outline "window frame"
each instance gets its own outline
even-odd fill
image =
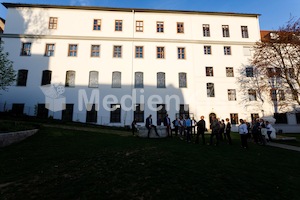
[[[46,43],[45,52],[44,56],[49,57],[53,57],[55,52],[55,43]],[[51,47],[52,45],[52,49],[48,47]]]
[[[31,52],[32,44],[31,42],[23,42],[22,45],[21,50],[21,54],[19,55],[24,56],[31,56]]]
[[[136,32],[144,32],[144,22],[141,20],[136,20]]]
[[[236,101],[237,100],[236,95],[236,89],[228,89],[227,91],[228,97],[228,101]]]
[[[144,58],[144,46],[135,46],[135,58]]]
[[[91,88],[98,88],[99,86],[99,72],[97,71],[89,71],[89,82],[88,87]],[[97,82],[96,84],[96,80],[92,80],[91,78],[92,74],[93,74],[96,73],[97,75]],[[95,76],[94,74],[93,76]]]
[[[48,29],[52,29],[56,30],[58,26],[58,17],[49,17]]]
[[[50,70],[43,70],[42,73],[41,87],[42,86],[51,84],[52,76],[52,71]]]
[[[205,66],[206,73],[206,77],[213,77],[214,75],[213,67],[211,66],[207,66],[206,68]]]
[[[241,30],[242,38],[249,38],[248,26],[241,26]]]
[[[239,124],[239,120],[238,113],[230,113],[230,121],[232,125]]]
[[[227,67],[225,68],[226,72],[226,77],[234,77],[234,71],[233,67]]]
[[[157,47],[156,48],[156,58],[159,59],[165,59],[165,47],[159,46]]]
[[[113,71],[112,74],[112,86],[110,87],[115,88],[121,88],[122,86],[122,81],[121,83],[122,77],[122,73],[119,71]],[[118,75],[120,76],[115,76]],[[119,79],[116,79],[117,78]]]
[[[177,47],[177,59],[181,60],[185,60],[186,58],[186,48],[184,47]]]
[[[207,93],[207,97],[212,98],[216,97],[215,96],[215,84],[211,82],[208,82],[206,85]]]
[[[212,47],[209,45],[204,45],[204,55],[211,55],[212,53]]]
[[[16,86],[22,86],[26,87],[27,86],[28,72],[30,70],[25,69],[22,69],[18,70],[18,72],[16,81],[16,83],[17,81]]]
[[[157,72],[157,88],[166,88],[166,75],[165,74],[167,73],[163,72]],[[160,74],[163,79],[164,80],[160,81],[159,82]]]
[[[121,112],[122,114],[121,104],[110,104],[111,108],[110,113],[110,123],[121,123]],[[116,108],[115,109],[112,107],[116,106]]]
[[[210,37],[210,25],[208,24],[202,24],[203,36],[204,37]]]
[[[230,36],[229,25],[222,25],[222,34],[224,38],[229,38]]]
[[[134,88],[144,88],[144,73],[139,71],[135,72]],[[142,78],[140,82],[137,81],[138,76],[136,75],[140,74],[141,76],[140,77]]]
[[[179,84],[179,88],[187,88],[187,73],[185,72],[179,72],[178,74]],[[182,79],[183,78],[185,79]]]
[[[96,44],[92,44],[91,47],[91,52],[90,57],[95,58],[99,58],[100,56],[100,50],[101,46]],[[98,49],[93,49],[93,47],[98,47]]]
[[[66,74],[65,87],[75,87],[75,81],[76,75],[76,71],[72,70],[68,70],[67,72],[66,70]],[[70,77],[74,77],[74,81],[72,81],[74,82],[70,81]]]
[[[157,21],[156,24],[156,32],[159,33],[164,33],[164,22],[162,21]]]
[[[224,55],[232,55],[232,53],[231,46],[224,46]]]
[[[68,47],[68,57],[77,57],[78,55],[78,44],[69,44]],[[72,49],[71,51],[71,47],[76,47],[76,49],[74,50]]]
[[[115,32],[122,32],[123,30],[123,20],[115,20]]]
[[[248,89],[248,96],[249,96],[248,100],[251,101],[257,101],[257,91],[253,89]],[[252,97],[254,98],[251,98]]]
[[[113,58],[122,58],[122,46],[120,45],[114,45],[113,48]]]
[[[182,33],[180,34],[184,33],[184,22],[177,22],[177,33]]]
[[[133,115],[135,120],[137,121],[135,122],[144,122],[144,113],[145,109],[144,108],[144,104],[142,104],[138,103],[134,105],[134,110],[132,111],[134,111]]]
[[[101,19],[93,19],[93,31],[101,31],[102,21]],[[100,21],[100,25],[99,23]]]

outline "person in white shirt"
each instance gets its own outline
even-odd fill
[[[247,126],[242,118],[241,120],[240,118],[240,124],[238,128],[239,133],[241,137],[241,147],[244,148],[248,148],[247,139],[248,130]]]

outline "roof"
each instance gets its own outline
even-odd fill
[[[40,4],[31,4],[11,3],[3,3],[1,4],[7,8],[25,7],[38,8],[48,8],[65,9],[69,9],[90,10],[94,10],[111,11],[132,12],[144,12],[165,13],[169,13],[190,14],[197,14],[218,15],[235,16],[252,17],[257,17],[261,15],[259,14],[242,13],[224,12],[212,12],[198,11],[178,10],[173,10],[153,9],[133,8],[117,8],[107,7],[87,6],[72,6],[60,5]]]

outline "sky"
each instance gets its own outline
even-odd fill
[[[136,8],[157,9],[180,10],[205,11],[216,12],[224,12],[247,13],[259,14],[261,15],[259,19],[261,30],[276,30],[280,27],[286,24],[290,17],[300,18],[300,0],[51,0],[53,1],[47,0],[7,0],[2,2],[11,3],[43,4],[65,5],[88,6],[113,7],[122,8]],[[2,5],[0,5],[0,17],[6,19],[6,8]]]

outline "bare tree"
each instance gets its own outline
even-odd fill
[[[251,63],[255,68],[256,72],[259,76],[256,80],[257,86],[260,91],[271,95],[268,95],[270,100],[274,103],[275,108],[283,108],[294,105],[300,105],[300,18],[296,20],[292,17],[284,27],[280,27],[278,31],[266,32],[262,36],[261,41],[257,42],[254,47],[254,54]]]
[[[16,78],[16,74],[14,70],[13,69],[13,62],[8,59],[8,53],[3,51],[3,45],[2,47],[3,42],[1,42],[0,45],[0,91],[3,90],[7,90],[7,87],[12,85]]]

